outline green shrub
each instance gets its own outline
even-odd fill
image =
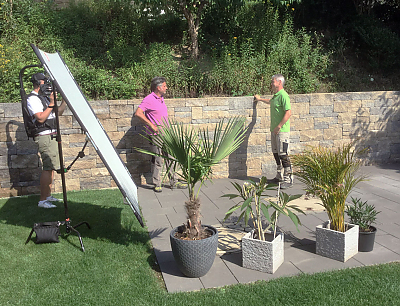
[[[317,91],[323,78],[325,78],[325,73],[329,64],[329,59],[328,55],[324,54],[321,47],[318,42],[313,42],[311,36],[306,33],[304,29],[295,33],[291,21],[287,20],[277,40],[269,43],[266,53],[267,55],[267,61],[275,73],[282,73],[287,79],[287,90],[291,92],[302,93],[313,92]]]
[[[354,25],[355,43],[357,44],[359,52],[365,56],[368,60],[370,67],[376,70],[381,69],[387,71],[393,71],[396,69],[400,68],[400,37],[376,19],[369,16],[367,17],[357,19]]]
[[[1,4],[0,17],[0,80],[2,84],[0,91],[0,102],[20,102],[18,74],[24,66],[40,63],[30,46],[31,42],[47,52],[60,51],[72,73],[88,99],[128,99],[148,95],[150,81],[154,76],[161,75],[167,77],[169,89],[167,97],[195,97],[203,95],[251,95],[255,93],[269,93],[270,77],[276,73],[283,73],[287,79],[288,90],[292,92],[312,92],[318,89],[318,85],[323,77],[328,63],[327,58],[318,46],[305,31],[295,31],[291,22],[283,23],[277,10],[267,3],[247,2],[245,6],[236,2],[229,8],[233,15],[239,10],[237,17],[224,14],[212,22],[219,23],[230,18],[230,26],[224,29],[224,39],[220,43],[210,47],[211,52],[198,60],[185,59],[185,54],[177,55],[173,49],[182,45],[169,45],[164,42],[153,42],[146,45],[145,41],[182,39],[181,44],[185,43],[185,35],[166,33],[173,28],[179,29],[184,23],[178,16],[168,13],[165,19],[152,20],[145,16],[140,3],[128,0],[82,1],[73,2],[65,9],[55,9],[53,1],[43,1],[15,0]],[[29,76],[37,70],[26,71],[26,86],[30,87]]]

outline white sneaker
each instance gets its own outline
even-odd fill
[[[54,197],[53,196],[49,196],[45,199],[48,201],[53,202],[62,202],[62,200]]]
[[[50,202],[46,200],[42,200],[44,201],[39,201],[38,203],[38,207],[45,208],[54,208],[58,206],[54,205]]]
[[[281,189],[287,189],[293,186],[293,175],[290,173],[284,176],[284,180],[282,184],[281,185]]]

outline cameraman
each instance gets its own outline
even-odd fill
[[[27,105],[29,112],[32,117],[35,124],[34,140],[38,145],[39,150],[42,161],[43,168],[40,179],[40,200],[37,207],[48,208],[52,208],[57,207],[52,202],[62,201],[51,196],[51,191],[54,175],[54,171],[60,168],[58,145],[56,138],[57,129],[56,128],[56,117],[53,109],[55,105],[54,96],[49,82],[43,73],[35,73],[31,78],[33,85],[33,91],[28,96],[27,101]],[[65,111],[66,104],[63,99],[58,109],[59,116]]]

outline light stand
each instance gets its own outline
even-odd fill
[[[77,234],[79,239],[82,251],[84,252],[85,250],[82,239],[80,233],[75,229],[81,225],[86,224],[89,229],[90,229],[89,223],[85,221],[79,223],[73,226],[71,225],[71,221],[69,217],[69,213],[68,209],[66,187],[65,173],[67,170],[67,168],[64,168],[64,163],[62,150],[61,135],[59,120],[58,106],[57,101],[57,97],[55,88],[54,83],[52,84],[53,92],[52,92],[54,99],[54,107],[53,109],[55,114],[56,120],[56,126],[57,130],[56,139],[58,143],[59,156],[60,164],[60,170],[56,172],[60,173],[61,177],[63,193],[63,198],[65,214],[65,221],[60,224],[66,226],[66,232],[68,235],[71,231]],[[83,157],[84,155],[83,151],[86,146],[87,142],[86,142],[82,150],[78,156],[74,161],[75,162],[78,157]]]

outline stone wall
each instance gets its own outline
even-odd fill
[[[291,127],[291,154],[301,152],[306,145],[335,147],[356,139],[359,145],[366,146],[370,149],[366,158],[368,163],[387,163],[400,161],[400,92],[365,92],[361,93],[346,93],[291,95],[292,108]],[[165,99],[169,109],[169,116],[179,121],[199,128],[208,127],[213,128],[220,119],[239,115],[245,116],[249,127],[247,136],[242,146],[234,153],[214,168],[214,178],[254,176],[275,171],[275,163],[270,149],[269,114],[269,106],[263,103],[253,104],[253,97],[219,97],[215,98],[181,99]],[[19,103],[0,104],[0,197],[5,197],[38,193],[41,162],[34,142],[26,137]],[[141,100],[122,100],[120,101],[94,101],[90,104],[132,175],[136,183],[144,183],[149,179],[150,165],[150,157],[136,152],[132,147],[149,147],[140,135],[143,129],[141,124],[133,115]],[[116,187],[112,178],[91,144],[85,148],[86,157],[78,160],[66,174],[67,190],[77,190]],[[63,152],[66,167],[72,162],[84,145],[86,137],[82,132],[78,123],[68,109],[60,118],[61,124]],[[60,175],[56,174],[54,192],[62,192]]]

